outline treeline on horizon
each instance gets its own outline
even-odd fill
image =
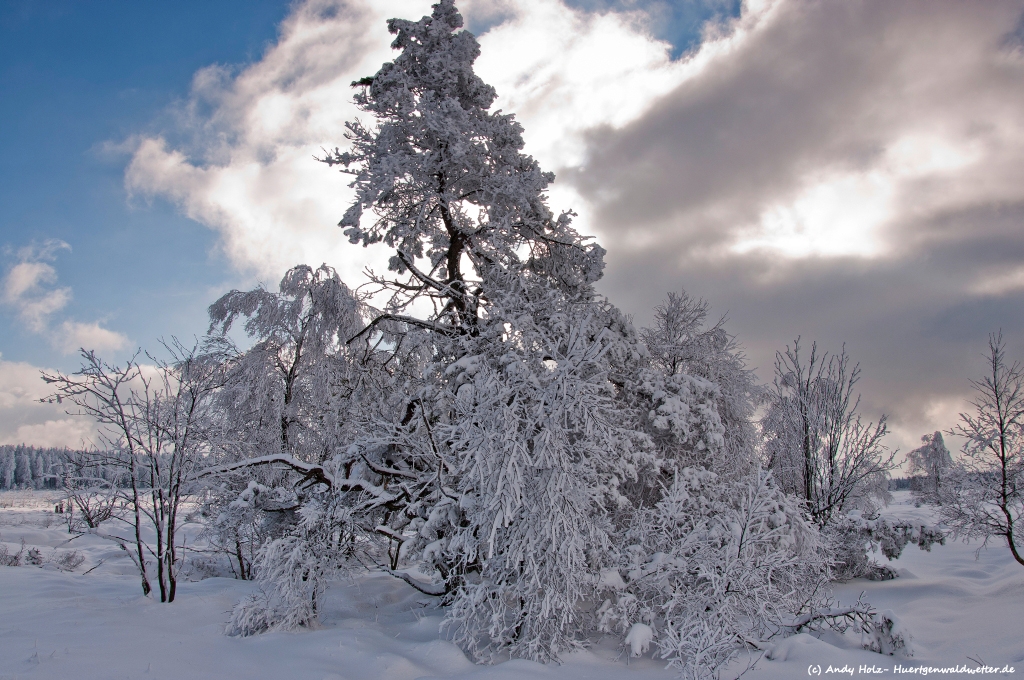
[[[78,452],[66,447],[37,447],[24,444],[0,444],[0,490],[29,489],[55,489],[63,487],[67,460],[69,455]],[[108,481],[114,481],[115,471],[102,467],[96,470],[96,475]]]
[[[81,450],[64,447],[39,447],[22,444],[0,444],[0,490],[31,489],[42,490],[63,488],[67,457],[71,454],[85,452]],[[889,480],[889,491],[912,489],[914,476],[894,477]],[[114,482],[117,475],[116,470],[103,467],[96,471],[97,475],[108,481]]]

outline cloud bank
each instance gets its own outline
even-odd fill
[[[85,419],[68,416],[62,406],[42,403],[38,400],[49,397],[50,389],[40,378],[40,369],[27,363],[6,361],[0,356],[0,444],[25,444],[43,447],[80,447],[95,440],[93,423]]]
[[[892,412],[901,444],[913,446],[919,433],[951,426],[963,404],[968,378],[976,375],[987,332],[1003,327],[1016,357],[1024,355],[1024,182],[1024,53],[1014,32],[1024,10],[1021,2],[970,4],[954,2],[817,2],[791,0],[748,5],[732,28],[730,47],[709,56],[707,65],[625,128],[593,131],[587,160],[569,179],[588,202],[611,260],[605,288],[628,308],[643,310],[659,291],[684,284],[729,312],[762,377],[767,379],[774,351],[801,334],[837,351],[843,342],[864,365],[864,389],[868,410]]]
[[[557,0],[477,0],[461,6],[470,25],[483,26],[478,73],[499,90],[498,107],[516,113],[526,130],[527,150],[559,175],[551,193],[552,208],[575,207],[583,230],[597,235],[610,254],[603,290],[642,323],[667,290],[686,288],[727,312],[762,379],[769,380],[774,352],[799,335],[837,351],[843,342],[863,366],[866,409],[892,412],[899,445],[914,447],[920,434],[952,425],[988,332],[1002,326],[1017,357],[1024,355],[1024,187],[1024,49],[1020,0],[987,3],[748,0],[737,19],[706,26],[700,47],[673,61],[671,46],[653,37],[651,16],[627,2],[621,11],[571,9]],[[416,17],[429,12],[429,2],[310,0],[298,4],[261,60],[240,70],[214,65],[196,73],[191,93],[176,111],[178,124],[160,135],[139,138],[124,181],[133,196],[170,199],[186,214],[218,232],[222,248],[236,268],[274,279],[292,264],[329,262],[353,282],[375,254],[350,247],[335,226],[351,197],[343,178],[311,160],[323,147],[344,146],[343,121],[356,117],[349,82],[376,71],[391,56],[384,20],[391,16]]]

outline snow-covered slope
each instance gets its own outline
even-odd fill
[[[432,601],[391,576],[379,573],[336,584],[328,593],[321,629],[243,638],[224,636],[222,631],[232,605],[251,591],[254,584],[220,577],[180,584],[177,602],[167,606],[143,597],[131,563],[113,543],[91,536],[71,538],[52,510],[54,498],[38,493],[0,493],[0,541],[16,553],[22,539],[45,560],[60,551],[76,550],[86,560],[71,573],[60,572],[54,564],[0,568],[0,678],[323,678],[409,680],[421,678],[596,680],[674,678],[661,661],[645,658],[627,661],[616,639],[597,640],[591,651],[571,656],[560,667],[517,660],[487,667],[473,665],[457,647],[443,640],[438,630],[442,614]],[[764,679],[807,677],[808,667],[819,666],[823,677],[829,668],[873,666],[892,676],[894,665],[944,667],[984,663],[992,667],[1015,666],[1024,674],[1024,573],[1002,545],[994,544],[974,558],[977,545],[949,543],[924,553],[911,545],[896,563],[903,577],[887,582],[856,581],[836,587],[841,602],[853,602],[862,590],[877,609],[891,609],[914,636],[914,658],[885,657],[859,648],[859,640],[830,634],[818,639],[804,633],[784,640],[745,677]],[[929,508],[915,508],[904,493],[886,513],[903,518],[928,519]],[[746,667],[745,660],[732,668],[734,676]]]

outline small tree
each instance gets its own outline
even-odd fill
[[[149,557],[154,559],[161,602],[174,601],[180,557],[178,553],[179,513],[184,496],[189,493],[207,453],[210,397],[219,383],[219,367],[196,353],[197,348],[187,348],[176,341],[165,346],[172,356],[171,362],[157,361],[155,366],[142,366],[136,354],[121,367],[107,364],[90,351],[82,350],[83,366],[76,374],[43,373],[43,379],[56,387],[52,400],[70,402],[78,407],[69,414],[90,416],[99,424],[101,448],[78,466],[79,470],[99,470],[109,466],[119,471],[115,482],[107,486],[91,486],[91,494],[107,492],[127,504],[129,515],[115,517],[128,522],[134,535],[129,539],[110,534],[138,566],[144,595],[149,595],[152,589]],[[155,531],[155,545],[142,538],[146,523]]]
[[[801,355],[800,337],[776,356],[774,389],[769,408],[761,424],[765,435],[764,453],[767,466],[775,472],[783,489],[802,498],[811,517],[822,528],[854,508],[871,509],[874,503],[888,500],[887,478],[894,465],[895,452],[891,452],[881,442],[888,431],[884,414],[877,423],[864,423],[857,412],[860,397],[853,392],[860,375],[859,365],[851,365],[844,348],[839,355],[818,354],[816,343],[812,344],[809,356]]]
[[[63,477],[61,481],[66,498],[66,521],[70,532],[99,528],[100,524],[114,517],[117,511],[119,499],[114,486],[115,481],[108,478],[98,461],[101,457],[93,451],[79,450],[64,450],[63,455]]]
[[[1024,566],[1024,546],[1019,535],[1021,519],[1024,512],[1024,368],[1017,362],[1007,365],[1001,332],[989,335],[988,371],[982,379],[970,383],[976,395],[971,402],[975,414],[960,413],[960,423],[950,432],[966,439],[962,456],[950,469],[938,494],[942,505],[940,517],[960,536],[982,538],[986,542],[993,537],[1004,538],[1016,562]]]
[[[714,403],[722,424],[724,448],[721,455],[694,462],[711,467],[722,465],[734,471],[749,471],[749,463],[753,462],[758,437],[755,409],[765,396],[765,389],[757,383],[753,370],[747,367],[741,347],[725,329],[725,316],[711,324],[708,317],[710,306],[706,300],[694,298],[684,291],[668,293],[667,299],[654,309],[654,326],[640,330],[640,334],[650,354],[652,366],[670,376],[685,375],[703,379],[717,386]]]
[[[363,327],[361,298],[349,290],[332,267],[298,265],[285,273],[276,292],[261,286],[249,291],[230,291],[209,307],[211,323],[205,349],[223,364],[226,382],[214,398],[223,437],[228,443],[217,452],[217,465],[228,466],[243,460],[278,455],[309,463],[321,463],[345,447],[356,429],[350,402],[360,382],[353,351],[345,342]],[[254,576],[254,560],[265,543],[294,527],[298,500],[290,487],[289,473],[265,462],[257,465],[239,467],[218,477],[219,484],[208,487],[202,514],[210,519],[204,532],[213,550],[227,555],[236,574],[245,580]],[[244,350],[237,348],[226,334],[238,322],[255,344]]]
[[[952,459],[950,453],[945,445],[941,432],[937,431],[930,435],[923,435],[921,439],[923,445],[907,454],[908,468],[907,472],[912,478],[912,487],[916,496],[922,499],[934,499],[945,477],[945,472],[952,464]]]
[[[289,270],[281,280],[277,293],[261,287],[248,291],[232,290],[210,306],[210,349],[216,349],[229,368],[225,389],[219,399],[236,441],[244,443],[257,454],[286,453],[322,459],[330,449],[330,437],[317,420],[326,410],[322,406],[332,390],[344,389],[343,361],[338,361],[346,350],[345,342],[362,327],[360,300],[345,285],[333,268],[323,265],[316,269],[301,264]],[[230,342],[226,334],[240,318],[244,318],[244,330],[256,343],[241,353]]]

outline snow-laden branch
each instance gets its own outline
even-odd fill
[[[202,473],[203,476],[222,474],[242,469],[274,464],[283,464],[304,475],[303,482],[320,483],[331,489],[342,491],[361,490],[373,496],[376,504],[387,503],[397,499],[397,495],[388,492],[382,487],[360,478],[346,477],[338,477],[327,470],[323,466],[304,462],[286,454],[272,454],[243,460],[209,468]]]
[[[418,591],[427,595],[434,596],[444,596],[448,591],[444,585],[427,584],[415,579],[407,573],[403,572],[399,572],[389,569],[384,569],[390,574],[404,581]]]
[[[814,622],[832,619],[847,618],[851,620],[870,616],[873,611],[869,605],[861,604],[845,607],[835,607],[825,608],[810,612],[794,618],[792,622],[785,624],[783,627],[796,631]]]

